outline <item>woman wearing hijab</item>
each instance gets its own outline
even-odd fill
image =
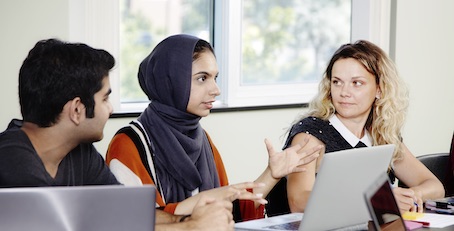
[[[304,171],[302,166],[317,158],[320,147],[315,147],[304,153],[297,153],[303,147],[299,144],[277,153],[266,139],[265,141],[269,155],[269,164],[260,177],[254,182],[246,182],[229,186],[224,166],[218,151],[205,130],[200,126],[200,118],[209,115],[216,97],[221,93],[216,83],[218,70],[213,50],[208,42],[189,35],[175,35],[162,40],[140,65],[138,75],[140,86],[150,100],[149,105],[137,119],[118,131],[110,143],[105,160],[119,181],[126,185],[137,184],[154,184],[157,189],[157,207],[161,207],[168,212],[178,214],[190,214],[199,197],[203,195],[218,199],[239,198],[239,201],[235,200],[233,212],[236,221],[253,219],[263,217],[264,213],[263,204],[267,203],[262,196],[266,196],[280,178],[290,173]]]

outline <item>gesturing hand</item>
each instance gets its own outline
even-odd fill
[[[207,190],[200,193],[200,196],[204,196],[221,200],[226,200],[233,201],[237,199],[246,200],[252,200],[257,202],[261,204],[265,204],[268,202],[260,194],[258,195],[247,190],[261,187],[265,186],[261,183],[251,182],[243,182],[245,183],[240,183]]]
[[[279,179],[291,173],[296,172],[301,172],[306,170],[303,166],[313,161],[317,158],[322,147],[321,145],[316,145],[318,146],[302,149],[306,145],[309,139],[307,137],[303,146],[299,144],[295,145],[284,150],[280,152],[276,152],[273,147],[271,143],[267,138],[265,141],[269,157],[269,165],[271,172],[273,178]]]
[[[202,197],[198,202],[195,207],[193,212],[188,222],[194,230],[234,230],[234,224],[232,212],[232,208],[233,206],[231,202],[227,200],[218,200],[211,198]]]

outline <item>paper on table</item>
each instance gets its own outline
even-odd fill
[[[425,214],[421,217],[414,219],[416,221],[423,221],[428,222],[430,223],[429,227],[439,228],[443,228],[447,226],[454,225],[454,217],[453,215],[449,215],[432,213],[423,213]]]

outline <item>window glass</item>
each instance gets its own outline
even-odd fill
[[[129,111],[141,112],[148,102],[137,81],[137,72],[139,64],[161,40],[172,34],[187,33],[209,41],[214,46],[220,70],[218,84],[222,90],[222,95],[218,97],[214,108],[227,107],[247,107],[286,104],[298,104],[307,102],[317,93],[317,85],[332,54],[341,44],[349,42],[352,29],[352,0],[344,0],[225,0],[118,0],[120,13],[119,46],[119,95],[120,107],[114,112]]]
[[[140,62],[144,59],[161,40],[173,34],[185,33],[199,37],[211,42],[212,26],[212,13],[211,0],[120,0],[120,58],[118,59],[120,72],[120,95],[121,103],[130,103],[145,102],[148,100],[140,88],[137,78],[137,73]]]
[[[242,0],[242,44],[241,85],[246,86],[250,85],[289,84],[318,82],[330,57],[339,45],[350,41],[351,27],[351,0],[346,0]]]

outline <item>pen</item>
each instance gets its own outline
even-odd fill
[[[417,210],[419,206],[415,201],[414,204],[416,206]]]
[[[425,221],[421,221],[413,220],[411,221],[414,222],[422,224],[424,226],[429,226],[430,224],[430,222]]]

